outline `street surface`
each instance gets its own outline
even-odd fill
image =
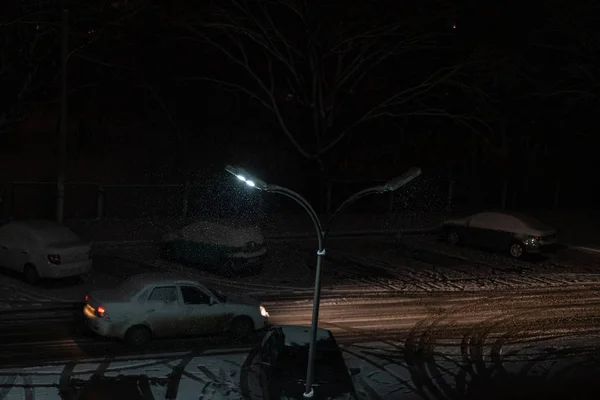
[[[361,363],[382,372],[394,368],[403,370],[402,389],[415,394],[423,391],[425,398],[445,398],[448,393],[463,394],[475,390],[473,386],[465,386],[461,371],[470,375],[468,379],[495,382],[498,371],[509,377],[533,378],[528,375],[535,369],[556,369],[557,363],[568,363],[571,369],[578,368],[580,385],[596,385],[595,381],[585,380],[584,372],[592,375],[600,372],[598,353],[600,342],[600,287],[571,289],[560,288],[508,291],[501,293],[463,293],[453,292],[391,295],[384,299],[342,299],[324,301],[321,310],[321,326],[332,330],[347,352]],[[16,321],[11,317],[0,320],[0,365],[15,368],[52,362],[106,363],[173,352],[200,354],[208,349],[229,354],[245,352],[259,341],[237,346],[220,337],[157,341],[143,351],[134,351],[117,342],[97,338],[82,332],[76,313],[64,313],[55,315],[41,313],[28,320]],[[275,324],[310,324],[311,301],[273,301],[266,304]],[[545,384],[540,384],[539,390],[547,390]],[[490,390],[485,386],[476,390]]]
[[[519,389],[559,392],[554,382],[577,382],[562,398],[585,398],[582,389],[598,389],[595,376],[599,376],[600,318],[600,256],[563,248],[553,257],[518,261],[484,251],[445,245],[429,236],[386,240],[350,239],[331,241],[324,269],[324,287],[319,326],[332,330],[353,362],[358,362],[371,378],[365,390],[372,390],[376,374],[388,374],[378,379],[378,397],[371,393],[370,399],[396,399],[398,393],[429,399],[464,398],[514,398]],[[93,287],[112,286],[133,273],[152,271],[177,271],[226,290],[243,291],[263,300],[275,324],[309,325],[311,320],[313,267],[316,256],[313,242],[275,242],[271,247],[271,259],[260,274],[234,279],[222,277],[158,259],[154,248],[146,246],[101,249],[94,254],[94,272],[82,282],[76,280],[48,282],[37,288],[25,285],[16,276],[1,275],[0,282],[5,287],[0,314],[0,365],[20,371],[23,367],[43,364],[94,363],[107,365],[116,360],[130,360],[173,352],[197,355],[209,350],[232,354],[247,353],[261,337],[239,346],[222,337],[159,340],[139,352],[118,342],[95,337],[83,330],[79,308],[73,309],[72,301],[80,301]],[[8,388],[11,377],[0,372]],[[26,310],[40,305],[47,306],[44,310]],[[382,381],[390,384],[384,390]]]
[[[600,284],[600,254],[592,254],[563,248],[550,257],[535,257],[528,260],[513,260],[503,255],[466,247],[452,246],[439,242],[434,236],[408,236],[399,239],[363,238],[330,240],[323,270],[323,288],[325,296],[348,296],[384,295],[389,292],[438,291],[467,291],[586,286]],[[26,284],[15,274],[0,274],[0,285],[8,289],[0,292],[0,310],[58,301],[79,301],[93,289],[114,286],[132,274],[151,271],[177,272],[198,279],[207,284],[229,291],[242,291],[260,298],[310,298],[312,294],[316,253],[314,240],[273,241],[263,270],[258,274],[234,278],[229,278],[160,259],[156,248],[149,245],[107,247],[95,250],[93,256],[93,272],[81,280],[74,279],[45,282],[34,288]]]

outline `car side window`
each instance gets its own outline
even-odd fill
[[[477,214],[472,217],[469,222],[469,226],[476,228],[490,229],[494,227],[494,223],[496,219],[493,214],[484,213],[480,213],[482,214]]]
[[[145,302],[146,298],[148,295],[148,290],[144,290],[141,294],[138,295],[137,299],[138,303],[142,304],[143,303]]]
[[[181,286],[181,291],[184,304],[206,305],[211,303],[211,297],[203,291],[198,288],[191,286]]]
[[[164,287],[157,287],[153,290],[148,299],[150,301],[157,301],[165,303],[170,303],[177,302],[177,294],[175,286],[166,286]]]

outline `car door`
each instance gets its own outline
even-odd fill
[[[166,285],[164,286],[158,286],[153,288],[145,303],[145,307],[146,321],[151,328],[154,337],[169,337],[183,335],[182,322],[182,304],[180,303],[178,291],[175,285]]]
[[[508,249],[518,236],[518,232],[523,232],[522,224],[520,220],[511,215],[497,213],[498,217],[494,224],[493,242],[494,246],[497,250],[504,250]]]
[[[0,228],[0,266],[4,267],[9,268],[10,259],[9,256],[9,249],[12,245],[11,243],[13,240],[11,233],[11,226],[4,226]]]
[[[218,329],[215,320],[219,313],[219,305],[213,302],[212,297],[200,288],[195,286],[184,285],[180,287],[181,295],[183,302],[183,327],[186,335],[201,335],[216,332]]]
[[[27,248],[27,232],[20,227],[14,226],[10,232],[10,238],[2,246],[4,254],[4,267],[17,271],[22,272],[26,263],[29,261],[29,251]]]
[[[468,223],[470,234],[470,243],[479,246],[491,247],[495,242],[495,235],[494,226],[495,218],[492,213],[480,213],[471,217]]]

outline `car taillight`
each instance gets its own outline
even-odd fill
[[[101,306],[97,307],[97,308],[95,312],[97,316],[101,317],[108,318],[108,314],[106,312],[105,308]]]
[[[60,255],[55,254],[51,254],[47,256],[49,262],[53,264],[57,265],[61,263],[61,259]]]
[[[89,295],[86,295],[85,297],[85,301],[86,303],[89,299]]]

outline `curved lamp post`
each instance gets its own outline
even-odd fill
[[[351,196],[338,207],[330,217],[324,230],[317,214],[308,201],[302,196],[294,191],[277,185],[269,184],[247,173],[243,168],[227,165],[224,169],[251,187],[268,192],[281,194],[296,201],[310,216],[316,231],[318,244],[313,307],[309,354],[306,383],[304,398],[311,398],[315,395],[312,386],[314,379],[314,362],[320,303],[321,281],[321,272],[322,260],[326,253],[324,243],[332,223],[339,213],[349,205],[361,198],[373,194],[380,194],[395,191],[404,186],[421,174],[421,168],[412,168],[403,175],[393,179],[384,184],[362,190]]]

